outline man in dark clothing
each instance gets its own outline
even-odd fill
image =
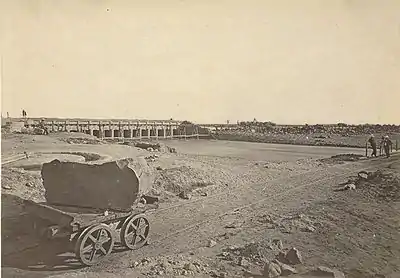
[[[391,157],[390,156],[390,150],[392,145],[392,141],[390,140],[388,136],[385,136],[383,144],[384,150],[387,158]]]
[[[372,152],[371,157],[373,156],[377,157],[377,146],[375,138],[373,134],[372,133],[368,141],[371,145],[373,151]]]

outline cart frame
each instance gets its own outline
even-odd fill
[[[24,200],[24,207],[25,213],[31,216],[32,226],[35,231],[42,237],[47,239],[62,238],[66,238],[73,243],[73,250],[77,258],[83,264],[89,266],[96,264],[112,252],[115,241],[112,231],[111,226],[116,224],[115,230],[119,230],[120,238],[122,245],[128,249],[133,250],[140,248],[148,243],[150,228],[150,224],[148,220],[144,215],[147,211],[156,209],[159,204],[146,204],[146,198],[143,197],[145,204],[139,205],[129,211],[101,211],[97,209],[68,206],[44,203],[39,203],[29,200]],[[153,202],[154,198],[149,197]]]

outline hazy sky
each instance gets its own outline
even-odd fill
[[[60,0],[56,1],[20,0],[0,0],[1,51],[3,62],[2,85],[2,114],[9,112],[11,116],[18,116],[24,107],[30,116],[110,118],[188,119],[197,122],[206,123],[256,119],[281,123],[400,123],[400,0],[213,0],[108,0]]]

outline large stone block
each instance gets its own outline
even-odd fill
[[[152,176],[146,161],[142,158],[134,159],[129,158],[102,164],[87,164],[72,162],[62,162],[56,160],[43,164],[41,172],[44,186],[46,191],[45,195],[47,203],[61,205],[125,211],[129,211],[139,195],[145,193],[151,188],[152,180]]]

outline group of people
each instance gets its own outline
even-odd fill
[[[387,136],[382,136],[380,143],[380,148],[384,150],[386,157],[390,157],[390,153],[392,145],[392,141],[390,140],[389,136],[385,135]],[[377,157],[377,143],[375,138],[373,134],[372,133],[370,137],[368,140],[372,148],[372,152],[371,157]]]

